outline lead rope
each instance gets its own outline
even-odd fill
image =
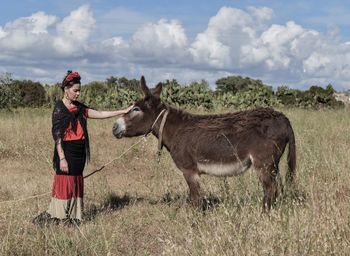
[[[96,173],[100,171],[113,162],[119,159],[125,155],[127,153],[134,147],[140,143],[143,139],[145,142],[146,137],[150,134],[148,133],[144,135],[138,140],[138,141],[131,146],[125,151],[122,154],[115,158],[111,160],[99,168],[85,176],[84,175],[84,179],[85,179]]]
[[[157,157],[157,161],[159,165],[162,151],[162,145],[163,147],[162,143],[163,131],[167,116],[169,112],[170,111],[166,111],[163,117],[160,125],[159,134],[158,144]]]
[[[149,134],[150,133],[148,133],[143,136],[135,143],[131,146],[125,151],[120,155],[102,166],[98,169],[83,177],[85,179],[96,173],[100,171],[113,162],[118,159],[119,159],[132,149],[134,147],[139,144],[143,139],[144,141]],[[52,192],[48,192],[41,194],[18,199],[12,200],[1,201],[0,204],[0,205],[8,203],[12,203],[29,200],[32,199],[43,197],[50,194]]]
[[[150,130],[147,134],[151,133],[154,127],[158,120],[165,111],[167,111],[167,109],[163,109],[159,114],[156,119],[152,125]]]

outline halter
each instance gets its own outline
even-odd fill
[[[157,159],[159,164],[162,150],[162,135],[163,131],[167,116],[169,112],[167,109],[163,109],[159,114],[156,119],[152,125],[150,130],[149,133],[153,131],[153,129],[159,118],[163,115],[163,117],[160,126],[159,131],[158,142]],[[162,114],[165,113],[164,115]]]

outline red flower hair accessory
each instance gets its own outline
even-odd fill
[[[64,81],[66,82],[70,82],[74,80],[76,80],[80,81],[81,78],[79,73],[77,72],[68,71],[68,75],[66,76]]]

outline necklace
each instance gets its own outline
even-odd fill
[[[71,107],[75,105],[73,104],[72,101],[67,102],[67,100],[66,102],[64,98],[63,100],[62,100],[64,104],[67,108],[71,108]]]

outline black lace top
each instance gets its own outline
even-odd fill
[[[74,101],[73,104],[77,106],[77,110],[71,113],[64,104],[62,100],[58,100],[55,105],[52,115],[52,135],[55,142],[54,154],[53,159],[53,166],[55,170],[59,159],[57,148],[57,143],[60,138],[62,142],[65,131],[71,123],[72,130],[76,133],[78,119],[83,129],[85,140],[85,148],[87,159],[88,160],[90,159],[90,155],[89,138],[87,128],[87,121],[84,115],[89,107],[77,101]]]

